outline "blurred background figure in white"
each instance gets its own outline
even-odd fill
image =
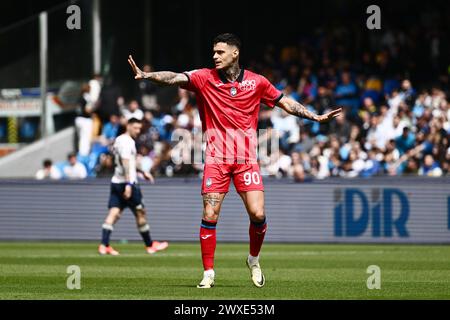
[[[43,162],[43,168],[39,169],[36,173],[35,178],[38,180],[50,179],[53,180],[58,180],[62,178],[62,175],[58,168],[54,166],[51,160],[46,158]]]

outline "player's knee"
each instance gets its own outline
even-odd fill
[[[113,224],[117,222],[121,217],[121,212],[110,212],[105,221],[108,224]]]
[[[137,224],[139,225],[146,224],[147,221],[146,216],[146,212],[142,210],[139,210],[135,212],[135,216]]]
[[[263,208],[259,208],[261,209],[256,209],[251,211],[250,213],[250,217],[252,221],[256,222],[260,222],[264,221],[265,217],[265,213]]]
[[[217,211],[212,208],[205,208],[203,212],[203,219],[210,221],[216,221],[218,219],[219,213],[220,212],[215,212]]]
[[[204,213],[203,215],[203,219],[209,221],[217,221],[218,219],[218,214],[208,214]]]
[[[218,217],[220,212],[220,208],[211,206],[210,205],[206,205],[204,208],[203,213],[203,217],[207,219],[208,220],[217,220]]]
[[[135,212],[134,211],[136,217],[144,217],[144,218],[146,217],[146,213],[145,209],[136,209]]]

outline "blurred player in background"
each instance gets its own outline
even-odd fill
[[[137,171],[141,172],[145,179],[153,183],[154,179],[152,175],[139,169],[136,159],[136,151],[135,140],[141,130],[142,125],[141,121],[135,118],[128,119],[128,121],[125,133],[116,138],[113,147],[113,151],[115,159],[115,171],[111,181],[109,204],[109,212],[102,227],[102,239],[98,250],[101,255],[109,254],[112,255],[119,255],[119,252],[113,249],[110,245],[110,238],[114,225],[119,219],[124,209],[129,206],[136,219],[137,227],[145,244],[147,253],[152,254],[158,251],[168,248],[168,242],[160,242],[152,240],[150,233],[150,228],[147,222],[146,213],[142,199],[142,194],[138,184]]]
[[[326,122],[341,114],[340,108],[323,115],[318,115],[307,110],[303,105],[281,93],[264,77],[242,68],[239,64],[241,42],[235,35],[227,33],[217,36],[213,42],[213,59],[216,67],[212,69],[201,69],[183,73],[167,72],[144,72],[138,68],[130,54],[128,61],[135,74],[135,80],[147,79],[161,85],[177,85],[196,94],[207,146],[202,186],[203,206],[203,217],[201,222],[200,237],[204,274],[198,288],[212,288],[215,282],[214,257],[216,245],[216,227],[222,203],[229,188],[231,178],[243,201],[250,219],[249,233],[250,241],[250,248],[246,263],[250,271],[254,286],[263,287],[266,280],[259,264],[259,255],[267,228],[266,217],[264,209],[264,189],[256,154],[257,139],[256,132],[260,102],[272,108],[277,105],[290,114],[320,122]]]

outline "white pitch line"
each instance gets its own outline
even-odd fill
[[[386,251],[378,250],[373,251],[301,251],[279,252],[263,252],[261,256],[299,256],[338,255],[369,255],[367,254],[376,255],[382,254]],[[100,258],[99,254],[94,253],[85,255],[81,254],[74,255],[62,254],[44,254],[40,255],[36,254],[30,255],[4,255],[0,257],[9,258],[74,258]],[[129,258],[142,257],[156,258],[157,257],[198,257],[201,251],[194,253],[169,253],[167,252],[150,255],[144,253],[140,254],[128,253],[122,253],[119,257]],[[244,252],[222,253],[216,251],[216,255],[222,257],[239,257],[246,253]],[[398,250],[395,254],[399,254]]]

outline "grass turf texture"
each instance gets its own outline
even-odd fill
[[[249,245],[218,243],[216,254],[216,287],[209,289],[199,289],[195,287],[202,277],[202,273],[199,244],[172,243],[167,251],[151,256],[145,253],[141,243],[113,244],[121,253],[120,257],[98,256],[96,243],[0,242],[0,299],[434,299],[450,299],[450,246],[374,245],[264,244],[261,263],[267,279],[266,287],[259,289],[253,286],[245,262]],[[68,290],[66,286],[67,276],[66,270],[69,265],[78,265],[81,269],[81,290]],[[378,265],[381,269],[381,290],[368,290],[365,283],[370,275],[365,272],[369,265]]]

